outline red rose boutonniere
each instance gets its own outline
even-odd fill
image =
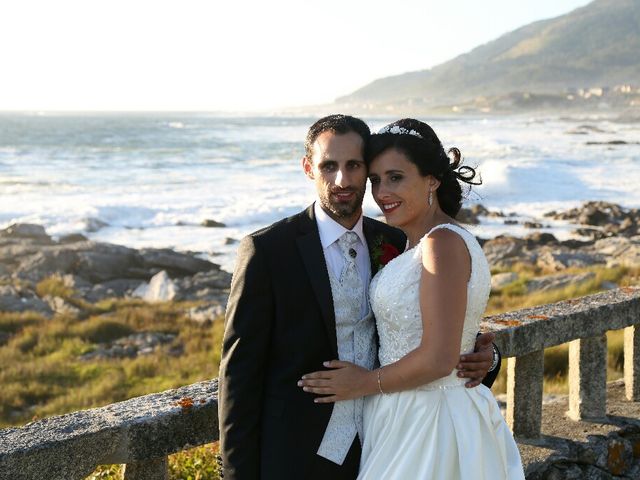
[[[389,262],[400,254],[399,250],[392,244],[384,241],[383,237],[379,236],[374,244],[372,255],[377,272],[379,270],[389,263]]]

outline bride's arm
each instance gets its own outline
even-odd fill
[[[305,375],[299,384],[306,392],[329,395],[315,399],[320,403],[342,400],[383,392],[387,393],[415,388],[450,374],[458,363],[460,356],[460,347],[467,300],[467,285],[471,268],[470,256],[464,242],[460,236],[446,229],[438,229],[422,242],[423,265],[420,284],[420,303],[423,331],[420,345],[401,359],[378,370],[370,371],[347,362],[334,361],[327,364],[330,370]]]

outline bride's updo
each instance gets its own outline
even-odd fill
[[[454,217],[459,213],[463,199],[463,192],[462,183],[466,184],[467,193],[471,185],[478,185],[483,183],[472,167],[462,165],[462,157],[460,149],[452,147],[446,153],[439,139],[431,127],[425,123],[414,119],[407,118],[396,121],[382,128],[378,133],[371,136],[367,146],[365,159],[368,166],[378,156],[389,149],[395,149],[404,154],[415,165],[422,176],[432,175],[441,182],[436,192],[440,207],[447,215]]]

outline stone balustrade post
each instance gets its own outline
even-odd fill
[[[568,416],[574,420],[589,418],[596,419],[606,417],[606,385],[607,363],[607,340],[605,334],[571,341],[569,345],[569,409]]]
[[[640,324],[625,327],[624,332],[624,377],[626,394],[626,398],[631,401],[640,401]]]
[[[159,458],[149,459],[137,462],[130,462],[126,464],[124,474],[124,480],[168,480],[168,461],[167,457],[161,457]]]
[[[516,437],[537,438],[540,434],[542,407],[544,351],[540,350],[524,355],[508,359],[507,385],[507,407],[506,416],[507,422]]]

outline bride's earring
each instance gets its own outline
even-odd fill
[[[431,189],[429,192],[428,201],[428,205],[431,206],[432,206],[433,200],[433,192]]]

